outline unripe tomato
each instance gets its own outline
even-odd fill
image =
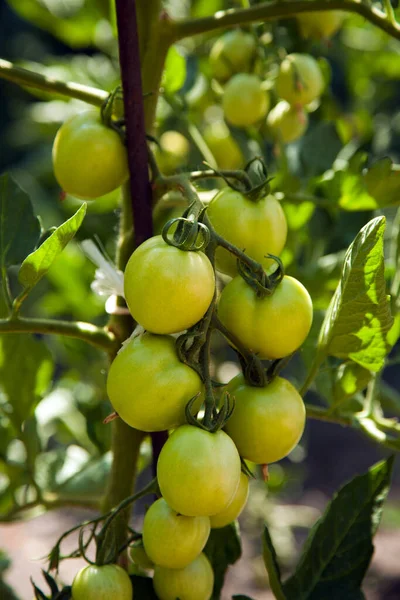
[[[312,301],[306,289],[299,281],[292,277],[284,276],[272,295],[262,298],[258,298],[255,291],[238,275],[225,287],[220,296],[218,307],[218,315],[224,326],[238,338],[242,344],[263,359],[277,359],[287,356],[299,348],[306,338],[311,327],[313,314]]]
[[[235,139],[231,135],[229,130],[224,121],[216,121],[205,127],[203,134],[204,139],[215,159],[219,168],[226,170],[237,170],[243,167],[244,159],[243,155],[239,146]]]
[[[132,561],[138,566],[144,569],[153,569],[154,565],[153,561],[149,558],[145,550],[142,540],[138,540],[132,544],[129,548],[129,554]]]
[[[156,593],[160,600],[210,600],[212,595],[214,580],[214,574],[210,563],[204,554],[200,554],[195,560],[183,569],[170,569],[159,566],[155,567],[153,582]]]
[[[305,132],[308,126],[308,114],[300,107],[292,106],[284,100],[282,100],[269,112],[267,119],[267,124],[272,135],[276,140],[285,143],[293,142],[300,138]]]
[[[269,109],[270,103],[270,98],[267,92],[262,87],[260,79],[255,75],[240,73],[233,76],[225,87],[222,102],[225,117],[228,122],[237,127],[248,127],[258,122],[265,117]]]
[[[228,421],[225,428],[235,443],[242,457],[258,464],[269,464],[280,460],[289,454],[298,443],[304,430],[306,413],[303,401],[300,395],[290,382],[285,379],[277,377],[265,387],[252,387],[245,382],[244,377],[240,374],[233,379],[226,387],[235,400],[235,406],[232,416]]]
[[[210,517],[211,528],[222,528],[236,520],[244,508],[249,494],[249,477],[242,472],[240,478],[239,486],[232,500],[226,509]]]
[[[175,350],[175,340],[171,337],[154,335],[145,333],[126,342],[112,363],[107,377],[107,392],[114,409],[125,422],[132,427],[147,432],[167,430],[175,427],[185,422],[185,408],[190,399],[202,390],[202,384],[199,375],[192,369],[180,361]]]
[[[162,134],[159,141],[161,150],[157,148],[155,153],[158,164],[162,172],[169,174],[175,172],[178,168],[183,166],[187,161],[190,148],[189,142],[180,132],[171,130],[172,131],[167,131]]]
[[[157,476],[161,493],[170,506],[179,513],[189,516],[209,516],[220,512],[225,509],[232,500],[239,484],[241,469],[240,458],[235,446],[230,438],[222,431],[212,433],[190,425],[185,425],[175,430],[162,448],[157,465]]]
[[[275,88],[278,95],[292,105],[308,105],[322,94],[324,87],[324,80],[322,72],[318,63],[312,56],[298,53],[294,53],[288,55],[281,63],[278,75],[275,84]]]
[[[81,569],[75,577],[72,586],[72,600],[132,600],[133,596],[133,590],[131,581],[126,571],[117,565],[113,564],[101,566],[90,565]]]
[[[204,252],[187,251],[181,250],[164,242],[162,236],[155,236],[147,240],[136,249],[130,258],[125,269],[124,282],[125,298],[133,318],[148,331],[159,334],[180,332],[194,325],[204,316],[213,298],[215,286],[215,275],[211,264]]]
[[[301,34],[304,38],[323,39],[331,38],[340,28],[345,17],[345,13],[341,11],[324,11],[322,12],[308,12],[300,13],[296,16]]]
[[[126,149],[118,133],[103,124],[98,110],[89,110],[74,116],[66,121],[59,130],[54,141],[52,156],[55,176],[58,182],[65,192],[82,199],[94,199],[105,195],[119,187],[126,181],[129,175]]]
[[[265,258],[267,254],[279,255],[283,249],[286,241],[287,231],[287,224],[283,209],[278,201],[271,194],[256,202],[249,199],[239,192],[227,187],[218,192],[207,207],[207,214],[216,232],[240,249],[244,249],[248,256],[261,263],[265,269],[272,264],[271,259]],[[216,265],[218,270],[233,277],[237,274],[237,259],[228,251],[218,246],[216,253]]]
[[[164,499],[160,498],[150,506],[146,514],[143,525],[143,542],[147,554],[155,564],[173,569],[179,569],[183,568],[193,561],[202,551],[207,541],[210,531],[210,519],[206,516],[189,517],[179,514],[170,507]]]
[[[252,66],[256,51],[256,40],[254,36],[240,30],[233,30],[225,33],[216,41],[212,47],[209,58],[213,76],[217,79],[222,82],[226,81],[236,73],[244,73],[250,71]]]

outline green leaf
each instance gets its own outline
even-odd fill
[[[360,589],[362,581],[371,559],[373,552],[372,538],[375,533],[380,521],[383,503],[389,490],[390,480],[394,459],[390,458],[377,464],[364,474],[356,477],[338,492],[328,506],[324,514],[311,533],[295,572],[284,584],[284,591],[288,600],[334,600],[341,599],[354,600],[364,598]]]
[[[215,577],[213,593],[211,600],[218,600],[222,589],[226,572],[229,566],[235,563],[241,557],[241,544],[238,527],[237,523],[233,523],[223,528],[217,529],[212,529],[204,551],[211,563],[213,568]]]
[[[374,163],[363,176],[364,181],[369,194],[374,198],[379,207],[384,207],[400,204],[400,166],[394,164],[390,158],[386,157]]]
[[[334,397],[334,403],[335,407],[343,402],[352,398],[359,392],[365,389],[373,376],[371,372],[353,361],[348,361],[339,366],[336,372],[333,389]]]
[[[40,224],[38,218],[34,215],[33,210],[29,196],[25,193],[7,173],[0,177],[0,271],[12,265],[20,264],[29,253],[33,250],[40,236]]]
[[[0,337],[0,388],[5,394],[9,403],[12,407],[12,412],[8,415],[15,428],[20,430],[23,422],[31,416],[35,407],[49,386],[52,378],[53,370],[53,360],[50,352],[43,341],[27,335],[7,334]]]
[[[131,575],[130,577],[133,587],[135,595],[135,598],[142,600],[159,600],[154,591],[152,580],[152,578],[135,575]]]
[[[376,372],[382,368],[388,350],[387,335],[393,321],[386,292],[384,273],[383,238],[385,223],[385,217],[377,217],[364,226],[348,249],[345,258],[341,279],[329,306],[322,326],[318,343],[320,356],[329,355],[344,359],[350,359],[367,369]]]
[[[162,85],[164,88],[166,94],[174,94],[182,88],[186,78],[186,63],[185,59],[173,45],[168,52],[165,64],[165,69],[163,74]]]
[[[280,568],[277,559],[277,557],[269,531],[265,524],[263,535],[263,555],[264,561],[268,574],[270,587],[275,596],[276,600],[285,600],[285,596],[282,585]]]
[[[18,276],[20,282],[24,287],[29,289],[35,286],[46,273],[54,261],[74,236],[78,230],[83,220],[86,213],[86,204],[82,204],[75,214],[60,226],[33,252],[24,260],[20,268]]]

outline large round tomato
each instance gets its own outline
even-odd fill
[[[101,197],[121,186],[127,179],[129,175],[126,149],[118,133],[103,124],[98,110],[89,110],[72,117],[63,124],[55,137],[52,154],[54,171],[57,180],[64,191],[79,198],[90,199]]]
[[[239,73],[231,78],[225,87],[222,102],[225,117],[228,122],[238,127],[247,127],[256,123],[266,116],[270,105],[270,99],[268,93],[262,87],[260,79],[255,75],[243,73]]]
[[[242,472],[241,475],[239,485],[235,494],[232,500],[226,509],[210,517],[211,528],[222,528],[236,520],[244,508],[249,494],[249,477]]]
[[[100,566],[90,565],[81,569],[74,578],[72,586],[72,600],[132,600],[133,596],[133,590],[131,581],[126,571],[116,564]]]
[[[306,12],[300,13],[296,16],[301,34],[304,38],[325,39],[334,35],[340,28],[345,17],[345,13],[341,11],[325,11],[321,12]]]
[[[224,510],[232,500],[239,484],[241,469],[240,458],[235,446],[230,438],[222,430],[212,434],[195,426],[185,425],[174,431],[165,444],[160,454],[157,467],[157,476],[161,493],[170,506],[179,513],[190,516],[209,516]]]
[[[175,340],[171,337],[154,335],[145,333],[126,342],[112,363],[107,377],[107,392],[114,409],[124,421],[134,428],[148,432],[166,430],[177,426],[185,422],[185,407],[189,400],[203,389],[199,375],[192,369],[180,361],[175,350]]]
[[[286,241],[287,231],[287,222],[282,208],[279,202],[271,195],[265,197],[256,202],[250,200],[243,194],[228,187],[219,191],[207,207],[207,214],[216,232],[228,241],[247,253],[250,257],[259,262],[266,268],[271,265],[271,259],[265,257],[268,253],[279,255],[283,249]],[[237,275],[237,259],[228,251],[219,247],[216,252],[216,265],[218,270],[231,276]]]
[[[210,519],[206,516],[189,517],[179,514],[170,507],[164,499],[160,499],[153,503],[146,513],[143,526],[143,542],[147,554],[155,564],[173,569],[180,569],[185,567],[201,553],[207,541],[210,531]]]
[[[214,121],[205,128],[203,132],[203,137],[215,159],[219,168],[226,170],[236,170],[242,168],[244,163],[244,157],[238,144],[231,134],[227,126],[224,121]]]
[[[148,331],[159,334],[180,332],[194,325],[204,316],[213,298],[215,286],[215,275],[211,264],[204,252],[187,251],[181,250],[164,242],[162,236],[154,236],[143,243],[134,251],[127,264],[124,277],[125,298],[133,318]]]
[[[297,280],[289,276],[284,276],[272,295],[262,298],[258,298],[255,291],[238,275],[225,287],[220,296],[218,307],[218,314],[221,321],[227,329],[235,335],[242,344],[263,359],[277,359],[287,356],[299,348],[307,337],[312,323],[313,311],[311,299],[305,287]]]
[[[253,387],[247,384],[242,375],[238,375],[228,384],[227,388],[235,400],[235,406],[232,416],[228,421],[225,428],[235,443],[242,457],[258,464],[269,464],[280,460],[289,454],[300,440],[304,429],[305,421],[305,409],[303,401],[300,395],[290,382],[277,376],[267,387]]]
[[[212,593],[214,582],[214,576],[212,568],[207,558],[204,554],[200,554],[196,559],[183,569],[171,569],[159,566],[155,567],[153,582],[156,593],[160,600],[201,600],[210,600]]]
[[[290,143],[295,141],[301,137],[305,132],[308,126],[308,114],[300,107],[292,106],[284,100],[282,100],[269,112],[267,119],[267,124],[270,132],[276,140],[285,143]]]
[[[154,569],[154,564],[147,554],[144,548],[143,541],[141,540],[136,540],[129,548],[129,555],[131,559],[135,564],[143,569]]]
[[[320,96],[324,88],[324,81],[322,72],[318,63],[312,56],[306,54],[294,53],[288,55],[281,63],[278,75],[275,84],[275,88],[278,95],[292,105],[307,105]]]
[[[212,71],[214,77],[220,81],[227,81],[230,77],[236,73],[242,73],[250,71],[255,56],[256,48],[256,38],[249,33],[244,32],[240,30],[233,30],[225,33],[212,46],[209,59]]]

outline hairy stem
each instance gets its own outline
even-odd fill
[[[96,106],[101,107],[109,94],[103,90],[72,82],[64,82],[14,65],[8,61],[0,59],[0,78],[8,80],[21,86],[39,89],[50,93],[59,94],[80,100]]]

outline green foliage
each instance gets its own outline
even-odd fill
[[[186,66],[185,59],[173,45],[169,51],[166,60],[162,83],[166,94],[173,94],[180,90],[185,82],[186,74]]]
[[[204,550],[212,565],[214,572],[215,579],[212,600],[217,600],[220,596],[226,572],[229,566],[234,564],[241,557],[241,543],[239,535],[239,531],[237,523],[233,523],[221,529],[212,529],[208,541]]]

